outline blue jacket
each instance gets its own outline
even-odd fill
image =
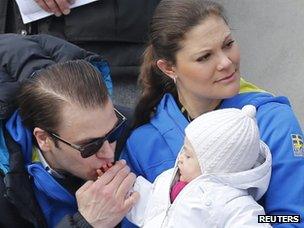
[[[76,201],[75,196],[73,196],[64,188],[45,170],[40,162],[31,162],[32,154],[32,135],[30,131],[22,125],[22,121],[17,111],[16,111],[6,123],[6,127],[8,131],[14,140],[20,145],[22,154],[23,154],[26,169],[33,180],[33,186],[35,195],[38,202],[41,208],[46,220],[49,227],[55,227],[60,220],[67,214],[75,214],[77,211],[77,205]]]
[[[241,108],[247,104],[253,104],[257,109],[257,120],[262,140],[269,146],[273,158],[272,175],[269,187],[261,202],[265,208],[266,214],[300,214],[302,219],[304,218],[304,178],[299,178],[304,172],[304,158],[303,133],[286,97],[275,97],[242,80],[240,93],[232,98],[224,100],[221,104],[220,108]],[[184,130],[188,122],[179,109],[173,97],[169,94],[165,94],[158,106],[156,114],[153,116],[150,122],[134,130],[128,140],[122,154],[122,158],[126,159],[132,171],[137,175],[141,175],[153,182],[157,176],[166,170],[173,167],[178,153],[183,144],[184,136]],[[281,224],[272,224],[276,227],[280,227]],[[132,227],[124,223],[123,227]],[[287,227],[286,223],[281,226]]]
[[[0,141],[0,210],[6,213],[0,213],[0,227],[53,227],[56,225],[63,227],[69,227],[84,223],[84,219],[78,216],[76,198],[55,179],[42,167],[41,162],[32,162],[32,133],[24,127],[17,112],[12,112],[17,108],[14,101],[19,92],[21,82],[32,79],[33,72],[56,63],[70,60],[83,59],[90,62],[100,71],[110,93],[112,87],[112,83],[108,63],[100,56],[86,51],[61,39],[46,35],[23,36],[15,34],[0,34],[0,40]]]

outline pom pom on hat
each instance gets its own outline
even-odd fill
[[[251,105],[248,105],[244,106],[241,110],[244,114],[252,118],[255,118],[256,114],[256,110],[255,106]]]
[[[202,173],[226,173],[239,172],[251,169],[255,165],[260,149],[260,140],[259,131],[255,120],[256,108],[251,105],[246,105],[241,109],[229,108],[212,111],[202,115],[193,120],[185,129],[186,136],[193,147],[199,161],[201,167]]]

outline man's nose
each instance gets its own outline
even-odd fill
[[[106,140],[103,144],[102,146],[96,154],[96,157],[102,159],[110,159],[114,158],[114,154],[115,146],[112,145]]]

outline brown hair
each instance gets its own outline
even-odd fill
[[[91,64],[83,60],[75,60],[53,65],[45,69],[36,72],[34,78],[27,81],[21,86],[21,92],[18,98],[19,112],[25,126],[32,130],[35,127],[39,127],[47,131],[56,132],[61,120],[61,110],[62,106],[68,103],[76,104],[84,108],[89,108],[102,107],[108,100],[108,95],[107,90],[102,80],[100,72]]]
[[[149,44],[145,51],[139,77],[139,84],[142,88],[141,96],[135,110],[135,118],[134,127],[137,127],[148,122],[153,114],[154,114],[155,108],[165,93],[170,93],[176,97],[177,93],[176,87],[172,79],[171,79],[158,69],[156,63],[158,59],[163,59],[172,64],[176,64],[176,54],[181,48],[181,44],[187,32],[200,23],[210,15],[215,15],[223,18],[227,24],[227,21],[222,6],[215,2],[204,0],[162,0],[156,9],[150,25],[150,39]]]

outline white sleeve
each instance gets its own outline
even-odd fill
[[[144,222],[144,219],[146,207],[153,188],[153,184],[141,176],[138,176],[134,185],[133,190],[134,191],[139,192],[140,196],[139,200],[128,213],[125,217],[131,222],[138,226],[142,226]]]
[[[223,222],[221,227],[238,228],[240,227],[245,228],[258,228],[271,227],[271,225],[267,223],[258,223],[258,215],[264,215],[265,213],[264,208],[257,203],[251,196],[246,195],[246,196],[237,197],[226,204],[227,205],[223,208],[223,212],[224,216],[218,215],[222,218],[218,219]]]

